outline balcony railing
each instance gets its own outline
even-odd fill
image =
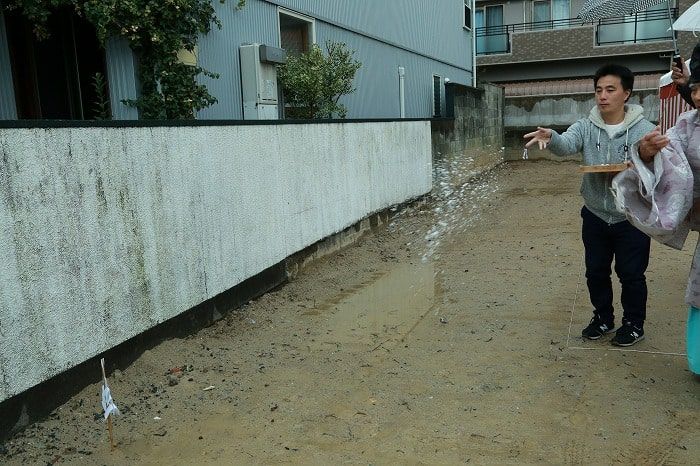
[[[517,32],[532,32],[556,29],[563,29],[590,24],[595,26],[595,45],[626,44],[672,39],[672,31],[667,31],[670,26],[668,11],[664,9],[647,11],[623,17],[601,19],[593,23],[584,23],[578,18],[564,19],[483,27],[476,29],[476,35],[477,55],[511,53],[511,34]],[[678,17],[678,8],[671,9],[671,14],[674,19]]]

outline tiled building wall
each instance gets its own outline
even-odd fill
[[[476,59],[478,65],[489,65],[509,63],[532,62],[556,59],[569,59],[583,57],[611,56],[655,52],[667,52],[672,49],[672,41],[661,41],[637,44],[595,46],[595,31],[593,26],[582,26],[573,28],[544,31],[513,33],[511,37],[511,53],[480,56]]]

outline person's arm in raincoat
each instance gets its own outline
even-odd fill
[[[690,72],[684,60],[681,57],[681,67],[678,67],[674,64],[671,69],[672,71],[671,78],[681,96],[691,107],[696,108],[691,96],[691,89],[689,85]]]
[[[665,147],[669,144],[670,140],[668,135],[662,135],[659,125],[654,130],[647,134],[639,141],[638,148],[638,152],[641,160],[646,163],[650,163],[657,154]]]
[[[666,136],[661,135],[658,128],[643,137],[638,146],[639,153],[632,151],[633,167],[620,173],[613,179],[612,186],[618,210],[625,213],[628,220],[636,227],[657,241],[681,250],[687,236],[689,226],[687,219],[693,200],[693,176],[686,155],[690,143],[700,143],[688,140],[688,123],[694,127],[696,118],[689,112],[681,116],[675,127],[668,131]]]
[[[690,151],[689,147],[696,147],[700,146],[700,132],[698,129],[700,122],[696,111],[690,111],[680,116],[676,124],[668,130],[667,135],[669,139],[669,144],[666,150],[669,154],[680,155],[687,160],[689,167],[692,172],[693,180],[693,205],[687,218],[691,230],[700,231],[700,151]]]

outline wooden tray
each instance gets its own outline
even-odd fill
[[[629,161],[624,163],[609,164],[595,165],[590,165],[586,166],[582,165],[578,168],[581,173],[617,173],[627,169],[630,165]]]

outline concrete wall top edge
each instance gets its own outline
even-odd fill
[[[434,118],[377,118],[375,119],[342,119],[320,120],[108,120],[93,121],[79,120],[0,120],[0,129],[19,128],[23,129],[46,128],[113,128],[136,127],[160,127],[241,126],[302,125],[345,124],[429,121]]]

